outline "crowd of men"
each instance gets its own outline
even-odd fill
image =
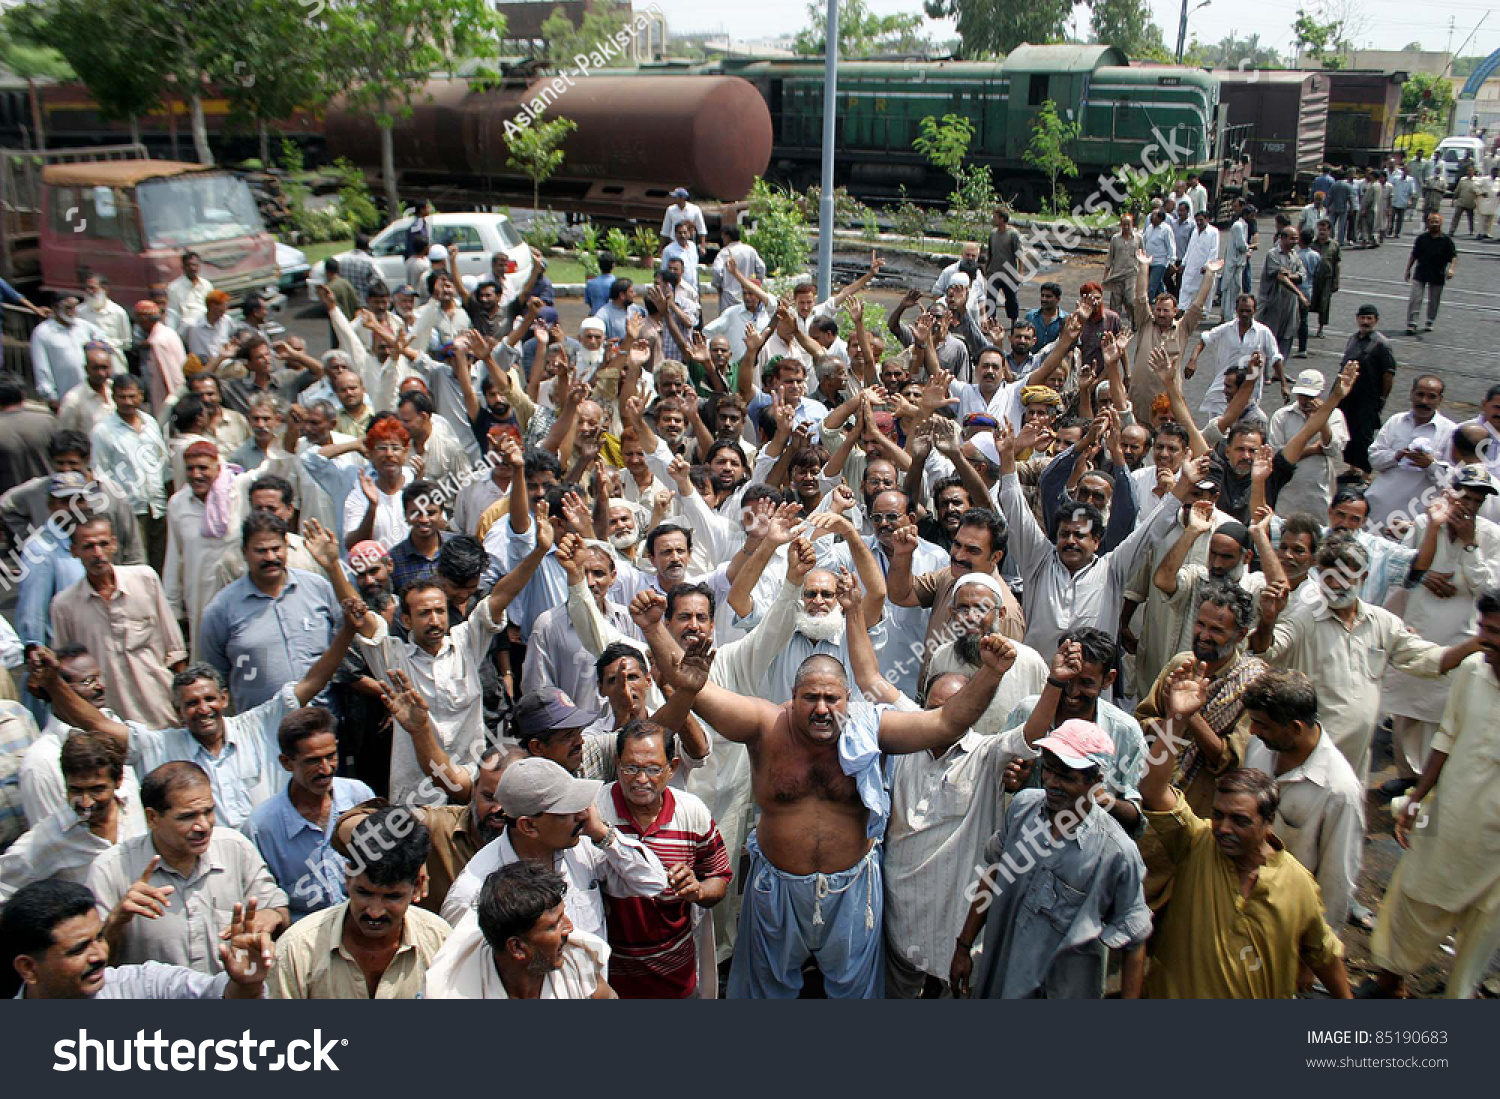
[[[861,997],[1394,997],[1455,936],[1447,996],[1473,996],[1500,941],[1500,384],[1472,420],[1448,419],[1441,375],[1402,376],[1374,305],[1332,308],[1347,219],[1320,199],[1276,224],[1251,293],[1256,211],[1242,208],[1222,244],[1200,181],[1187,178],[1111,240],[1105,274],[1067,307],[1056,282],[1022,315],[1026,258],[1007,211],[928,287],[912,287],[880,325],[865,292],[882,263],[822,302],[810,281],[772,292],[756,249],[726,224],[711,259],[702,210],[674,191],[651,284],[639,289],[603,255],[577,331],[564,330],[539,251],[527,276],[458,280],[422,209],[408,239],[410,285],[384,284],[361,240],[318,289],[334,347],[267,337],[263,302],[234,317],[191,251],[161,298],[122,309],[93,272],[53,302],[34,339],[34,404],[18,378],[0,377],[0,509],[13,544],[0,742],[0,970],[23,998],[566,998]],[[1377,789],[1406,852],[1383,894],[1362,878],[1372,755],[1387,734],[1399,777]],[[1336,376],[1286,366],[1312,312],[1356,320]],[[1457,256],[1435,210],[1412,258],[1435,308]],[[1370,928],[1374,976],[1354,987],[1342,960],[1349,925]],[[1183,385],[1199,369],[1213,381],[1195,409]],[[1266,380],[1280,381],[1280,407],[1262,406]]]

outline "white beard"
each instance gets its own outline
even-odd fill
[[[794,631],[815,642],[831,642],[842,638],[845,628],[844,614],[841,609],[836,609],[823,616],[811,616],[805,610],[799,609],[796,615]]]
[[[641,538],[637,532],[622,532],[608,536],[609,543],[618,551],[624,552],[635,546]]]
[[[86,299],[86,303],[89,307],[97,312],[102,312],[110,301],[106,292],[101,292],[95,295],[89,295]]]

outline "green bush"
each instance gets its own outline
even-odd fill
[[[632,252],[630,237],[619,227],[610,228],[605,237],[607,248],[614,256],[617,264],[624,265]]]
[[[294,229],[298,232],[303,243],[312,243],[350,239],[353,234],[353,228],[334,206],[309,211],[304,205],[298,205],[291,210],[289,219]]]
[[[556,245],[563,229],[563,219],[549,210],[545,213],[536,212],[527,226],[520,234],[529,246],[544,251]]]
[[[884,334],[888,312],[882,304],[866,296],[863,300],[865,330],[873,335]],[[841,307],[838,317],[840,338],[849,341],[853,340],[854,327],[846,308]],[[897,341],[886,339],[887,349],[882,356],[882,361],[901,350]]]
[[[370,231],[380,228],[382,224],[381,216],[374,202],[362,170],[345,158],[339,158],[335,163],[335,170],[339,177],[338,196],[338,206],[341,216],[357,230]]]
[[[796,195],[756,178],[749,199],[749,214],[754,226],[745,236],[745,240],[759,252],[771,274],[794,274],[805,270],[809,248],[806,223]]]
[[[958,187],[949,195],[949,208],[946,218],[949,237],[956,242],[971,240],[984,241],[992,222],[993,212],[998,202],[989,167],[981,165],[969,168],[960,168],[957,173]]]
[[[932,214],[929,209],[907,199],[905,186],[901,184],[902,201],[890,212],[897,234],[917,243],[919,247],[923,244],[932,227]]]
[[[1436,135],[1425,132],[1415,132],[1394,139],[1394,148],[1405,151],[1412,155],[1420,152],[1430,158],[1440,140]]]
[[[601,247],[601,233],[591,222],[585,222],[581,230],[580,240],[577,252],[577,258],[587,277],[591,279],[600,273],[598,254]]]
[[[652,259],[657,253],[660,240],[657,232],[645,226],[636,226],[631,238],[632,252],[640,258],[643,267],[650,268]]]

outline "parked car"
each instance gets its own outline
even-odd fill
[[[497,252],[507,256],[506,280],[512,291],[519,292],[528,279],[532,260],[529,248],[507,215],[481,212],[434,213],[430,218],[433,244],[460,245],[458,272],[467,284],[489,277],[492,269],[491,258]],[[370,250],[383,279],[392,290],[404,283],[406,262],[404,256],[407,231],[413,219],[406,216],[392,223],[372,238]],[[326,281],[321,263],[311,271],[307,280],[309,297],[316,297],[316,287]],[[332,257],[341,261],[351,253],[345,252]]]
[[[276,261],[279,272],[279,289],[284,294],[291,294],[307,282],[310,269],[305,253],[298,249],[278,241],[275,245]]]

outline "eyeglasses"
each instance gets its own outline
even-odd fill
[[[656,765],[641,766],[631,765],[621,765],[618,769],[621,774],[627,777],[638,777],[644,775],[653,779],[659,778],[665,771],[663,767]]]
[[[898,522],[904,517],[902,513],[892,512],[878,512],[870,514],[871,523],[884,524],[893,524]]]

